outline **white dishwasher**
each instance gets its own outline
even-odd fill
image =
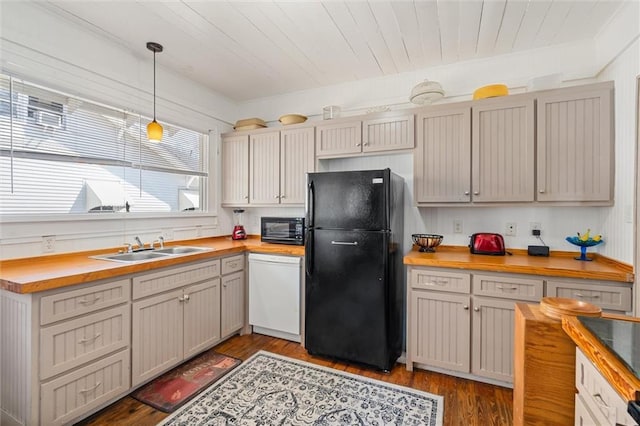
[[[301,341],[300,330],[301,321],[300,314],[300,296],[301,258],[288,256],[258,254],[252,253],[248,255],[249,269],[249,324],[253,326],[254,332],[299,342]]]

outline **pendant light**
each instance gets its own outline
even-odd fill
[[[158,43],[154,42],[147,42],[146,47],[154,53],[154,64],[153,71],[154,69],[153,80],[153,120],[147,126],[147,136],[149,141],[155,142],[159,142],[162,140],[163,130],[162,126],[156,121],[156,53],[163,52],[163,46]]]

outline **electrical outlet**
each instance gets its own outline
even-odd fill
[[[45,253],[51,253],[55,252],[55,243],[56,241],[55,236],[43,236],[42,239],[42,252]]]
[[[530,222],[530,230],[532,235],[534,235],[533,231],[541,231],[541,224],[538,222]],[[538,235],[540,235],[539,233]]]
[[[517,234],[517,224],[513,222],[508,222],[510,223],[506,223],[505,234],[507,236],[516,236]]]
[[[463,224],[462,220],[458,219],[454,219],[453,224],[453,232],[456,233],[463,233]]]

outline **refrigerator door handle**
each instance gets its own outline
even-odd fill
[[[307,227],[312,228],[315,226],[314,221],[314,211],[315,207],[314,192],[314,185],[312,180],[308,185],[308,222]]]
[[[358,242],[356,241],[352,242],[336,241],[331,241],[331,244],[334,245],[342,245],[353,246],[357,246],[358,244]]]
[[[313,244],[314,244],[313,240],[314,236],[313,235],[313,231],[308,231],[305,240],[305,269],[306,275],[311,275],[313,268]]]

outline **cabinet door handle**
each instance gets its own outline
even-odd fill
[[[101,336],[101,333],[96,333],[93,337],[85,338],[83,338],[79,340],[78,341],[79,344],[84,344],[95,341],[97,338]]]
[[[249,198],[248,195],[244,197],[244,199],[248,199]]]
[[[280,196],[276,195],[275,194],[274,199],[278,199],[279,197]]]
[[[467,305],[463,305],[463,309],[465,310],[469,310],[469,306]]]
[[[99,295],[94,295],[94,296],[91,300],[83,299],[79,300],[78,303],[85,305],[90,305],[94,304],[101,299],[101,296]]]
[[[280,198],[282,199],[286,198],[285,195],[281,195]]]
[[[479,312],[480,310],[480,308],[479,307],[475,307],[472,309],[476,312]]]
[[[497,288],[497,289],[505,291],[513,291],[518,289],[519,288],[515,286],[511,287],[504,287],[500,285],[499,285],[495,287]]]
[[[574,293],[575,296],[582,299],[598,299],[600,296],[596,294],[597,295],[584,295],[580,293]]]
[[[542,194],[546,192],[545,191],[544,189],[540,189],[539,192],[540,193]]]
[[[464,194],[464,195],[468,195],[471,193],[469,191],[465,191]]]
[[[187,296],[182,296],[178,298],[179,302],[185,302],[187,300]]]
[[[479,191],[474,191],[474,195],[479,195]]]
[[[101,384],[101,382],[97,382],[94,386],[90,388],[84,389],[79,390],[78,392],[83,394],[91,392],[97,389]]]
[[[362,145],[367,146],[369,146],[369,144],[370,143],[366,142]]]
[[[362,144],[358,143],[354,146],[360,147],[361,145]]]

